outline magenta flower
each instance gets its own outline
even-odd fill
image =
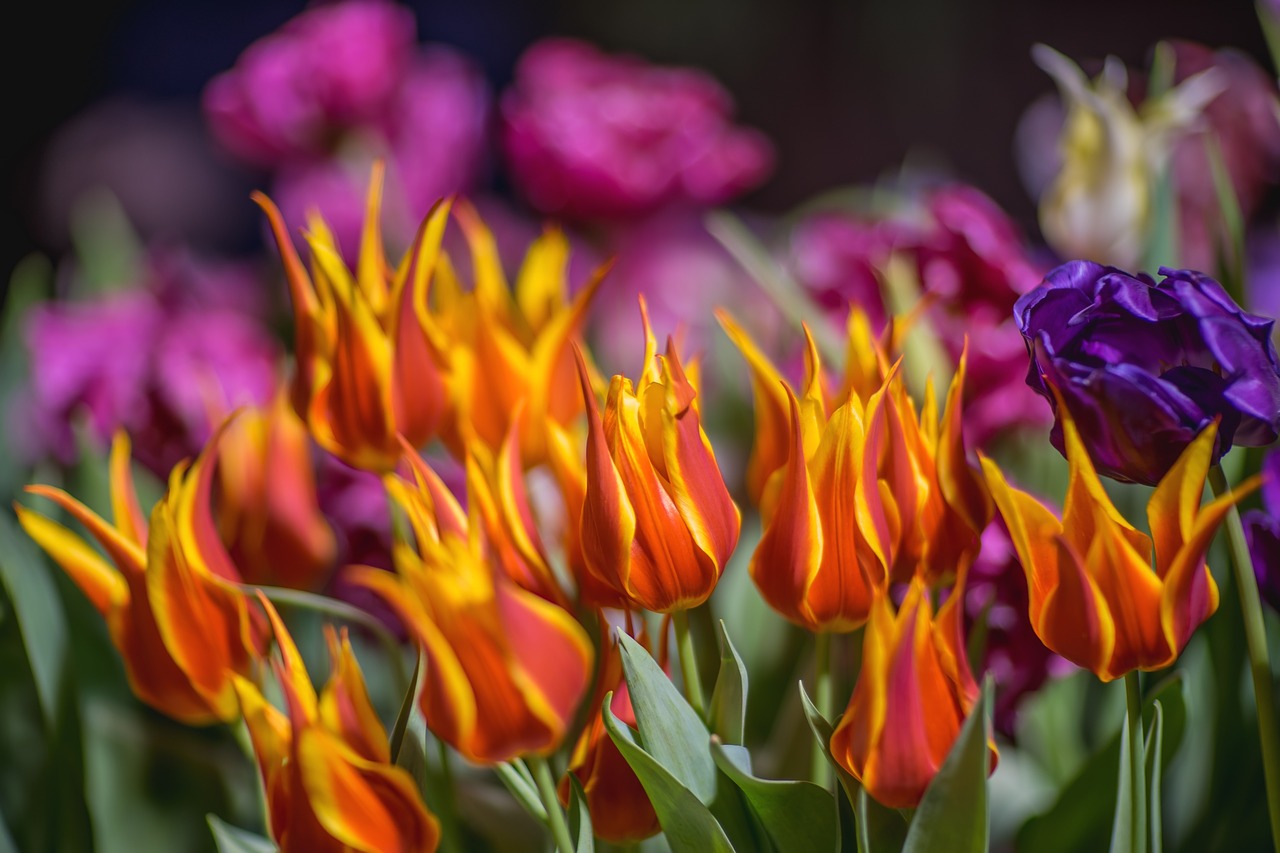
[[[31,380],[11,414],[15,445],[30,459],[52,456],[63,462],[73,461],[76,448],[72,424],[83,416],[92,438],[103,447],[120,426],[132,434],[136,457],[163,478],[180,459],[197,454],[219,415],[240,404],[266,404],[275,392],[280,352],[275,342],[254,318],[221,304],[190,295],[213,284],[192,271],[178,283],[172,267],[147,290],[135,290],[93,300],[45,304],[33,310],[27,321],[26,338],[30,356]]]
[[[927,318],[952,359],[958,359],[968,336],[970,381],[966,389],[965,424],[967,438],[980,447],[1005,430],[1049,423],[1043,406],[1025,386],[1025,346],[1010,316],[1016,299],[1039,281],[1044,269],[1030,254],[1018,229],[990,198],[970,186],[953,185],[937,188],[916,199],[906,198],[900,211],[885,217],[861,216],[846,212],[821,212],[802,221],[791,233],[788,262],[795,277],[819,302],[842,322],[851,302],[866,312],[874,328],[881,328],[889,316],[879,280],[891,255],[898,252],[912,261],[924,295],[935,300]]]
[[[491,97],[484,76],[470,60],[451,48],[435,45],[417,49],[413,14],[405,8],[377,0],[350,0],[309,10],[250,47],[231,70],[214,79],[205,91],[204,110],[216,137],[240,159],[275,171],[272,193],[288,221],[302,223],[313,210],[323,214],[344,252],[354,258],[365,213],[365,193],[373,160],[384,159],[390,172],[382,222],[393,242],[407,243],[418,223],[441,197],[472,189],[485,164]]]
[[[1049,678],[1062,676],[1074,668],[1069,662],[1047,649],[1037,636],[1029,618],[1029,594],[1026,577],[1003,521],[998,518],[982,533],[982,546],[978,559],[970,570],[965,591],[966,634],[971,633],[973,623],[984,617],[986,625],[981,660],[976,662],[979,673],[991,673],[997,688],[994,716],[995,728],[1012,738],[1016,730],[1017,712],[1022,700],[1040,688]]]
[[[638,217],[672,205],[708,206],[722,203],[759,184],[770,172],[774,158],[771,145],[759,132],[731,124],[733,104],[727,92],[709,76],[695,69],[654,67],[635,57],[605,55],[589,44],[567,39],[547,39],[531,47],[520,60],[512,87],[504,94],[501,105],[503,150],[515,182],[530,202],[540,212],[573,219]]]
[[[279,31],[254,43],[242,55],[234,68],[212,79],[204,94],[204,108],[216,137],[234,154],[257,165],[274,167],[295,157],[318,153],[328,145],[331,129],[375,121],[387,111],[408,68],[416,36],[412,12],[400,6],[378,0],[353,0],[315,8],[295,17]]]

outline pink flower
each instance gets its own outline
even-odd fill
[[[153,261],[151,286],[91,300],[53,303],[35,308],[26,322],[26,338],[30,356],[31,381],[11,410],[11,429],[17,449],[31,459],[50,455],[69,463],[76,453],[72,424],[81,416],[86,417],[91,439],[105,447],[116,428],[123,427],[133,436],[136,457],[163,478],[177,461],[196,454],[210,435],[213,419],[240,404],[269,402],[277,385],[276,366],[280,353],[275,342],[254,318],[219,303],[194,296],[212,283],[189,267],[169,265],[162,259]]]
[[[242,55],[234,68],[216,77],[205,90],[204,107],[215,135],[234,154],[252,163],[271,167],[297,156],[316,153],[328,144],[331,129],[371,121],[382,115],[393,98],[410,62],[416,31],[411,11],[381,0],[352,0],[314,8],[296,17],[277,32],[255,42]]]
[[[984,445],[1006,428],[1049,424],[1043,404],[1025,384],[1026,348],[1012,319],[1013,302],[1042,279],[1043,266],[1032,257],[1016,226],[991,199],[970,186],[952,185],[937,188],[918,198],[904,198],[902,208],[887,217],[860,216],[849,212],[821,212],[802,221],[791,233],[787,260],[796,279],[842,323],[851,302],[863,309],[876,329],[889,319],[879,280],[890,257],[896,252],[912,260],[923,294],[936,300],[927,316],[952,360],[958,359],[968,335],[970,377],[965,408],[965,434],[975,445]]]
[[[722,203],[759,184],[772,169],[772,146],[759,132],[731,124],[732,99],[710,76],[693,69],[652,66],[635,57],[605,55],[589,44],[566,39],[547,39],[531,47],[519,61],[513,86],[502,96],[502,146],[516,183],[534,206],[542,212],[568,218],[632,218],[672,205],[708,206]]]

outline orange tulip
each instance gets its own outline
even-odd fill
[[[321,219],[312,220],[308,237],[313,266],[309,277],[276,206],[261,193],[253,196],[267,215],[281,254],[294,308],[296,366],[292,402],[319,445],[355,467],[381,472],[392,470],[400,455],[399,433],[417,447],[435,435],[446,417],[446,399],[443,351],[427,311],[428,288],[441,256],[441,242],[448,216],[449,202],[438,203],[422,224],[412,248],[396,268],[389,268],[383,248],[379,222],[384,168],[379,163],[373,173],[359,259],[353,273],[343,261],[332,234]]]
[[[517,410],[524,409],[528,427],[523,431],[520,458],[526,466],[544,461],[547,453],[545,423],[568,425],[582,412],[582,401],[575,390],[572,348],[606,269],[601,268],[570,301],[567,292],[569,244],[561,230],[549,227],[530,247],[512,290],[505,280],[492,233],[469,204],[460,203],[455,214],[470,247],[475,287],[463,291],[449,264],[441,265],[436,321],[449,340],[450,393],[457,406],[456,418],[443,437],[457,457],[463,458],[473,437],[493,449],[507,437]]]
[[[344,628],[340,638],[330,625],[325,628],[332,666],[330,678],[318,697],[293,641],[270,602],[262,596],[280,651],[280,660],[273,663],[285,700],[286,714],[270,705],[258,687],[247,679],[236,678],[235,685],[264,783],[270,831],[282,851],[362,851],[366,853],[429,853],[437,848],[440,835],[438,821],[426,810],[410,774],[391,763],[387,735],[368,698],[365,683]]]
[[[233,560],[247,583],[309,589],[322,586],[333,566],[336,555],[335,536],[319,509],[309,436],[304,426],[282,395],[269,407],[241,411],[223,434],[218,470],[218,523]]]
[[[130,445],[124,433],[116,434],[110,458],[111,499],[114,523],[109,523],[61,489],[40,485],[27,486],[28,492],[50,499],[83,525],[106,553],[106,559],[77,534],[40,513],[15,504],[19,521],[28,534],[65,570],[107,622],[108,631],[123,660],[131,688],[141,700],[175,719],[193,724],[232,720],[239,716],[232,677],[249,673],[261,649],[258,631],[239,583],[240,577],[217,534],[210,510],[211,486],[222,430],[218,431],[192,465],[182,463],[172,471],[167,492],[153,510],[149,526],[138,507],[130,470]]]
[[[429,728],[470,761],[485,764],[503,763],[521,755],[546,755],[557,749],[590,682],[593,652],[585,631],[563,608],[518,586],[494,564],[482,521],[468,519],[442,483],[416,455],[412,456],[415,484],[389,478],[387,487],[410,521],[416,541],[416,550],[401,542],[394,551],[398,576],[370,568],[352,570],[352,579],[384,597],[397,611],[423,647],[425,662],[421,707]]]
[[[613,376],[602,421],[584,360],[579,361],[581,387],[588,414],[586,490],[581,519],[582,548],[587,569],[637,607],[665,614],[698,606],[709,597],[737,543],[741,517],[725,485],[694,403],[696,392],[683,369],[673,343],[669,338],[665,354],[658,357],[642,299],[640,302],[646,338],[645,367],[635,386],[623,376]]]
[[[864,638],[862,667],[850,703],[831,738],[830,751],[838,764],[860,781],[870,796],[887,807],[910,808],[917,806],[949,752],[979,694],[970,671],[959,626],[962,587],[957,586],[935,620],[925,580],[914,578],[896,615],[888,596],[879,597],[874,603]]]
[[[816,345],[806,329],[806,379],[800,400],[746,334],[722,311],[720,323],[749,361],[756,400],[756,441],[748,474],[749,488],[759,499],[765,528],[749,569],[765,600],[787,619],[811,631],[851,631],[862,625],[890,579],[905,582],[918,572],[933,585],[962,573],[978,554],[981,534],[993,511],[982,480],[966,459],[960,422],[966,359],[962,357],[940,421],[930,388],[918,419],[897,365],[885,370],[881,345],[872,340],[864,316],[851,313],[849,367],[837,397],[827,396]],[[868,394],[866,384],[877,376],[878,386]],[[779,416],[778,399],[786,406]]]
[[[1028,493],[1010,487],[994,461],[982,459],[983,470],[1026,573],[1030,595],[1030,620],[1039,638],[1050,649],[1108,682],[1136,669],[1151,671],[1174,663],[1192,634],[1218,607],[1218,590],[1204,559],[1215,532],[1231,506],[1260,485],[1257,477],[1201,509],[1200,503],[1216,439],[1217,423],[1206,428],[1187,448],[1157,486],[1148,502],[1149,537],[1130,526],[1110,502],[1065,405],[1059,407],[1069,468],[1069,483],[1062,520]],[[1154,550],[1155,572],[1150,568]]]
[[[637,723],[622,669],[621,655],[615,636],[601,657],[591,709],[592,714],[573,751],[566,776],[562,778],[558,791],[562,804],[569,805],[571,790],[568,774],[575,775],[582,786],[595,835],[602,839],[617,843],[641,840],[657,833],[660,828],[656,813],[641,783],[606,731],[600,709],[606,695],[611,691],[610,710],[621,722],[634,728]],[[602,631],[609,630],[602,618]],[[642,635],[641,644],[648,645]]]

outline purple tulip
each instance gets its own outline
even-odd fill
[[[1038,287],[1019,299],[1013,313],[1032,357],[1026,383],[1056,406],[1049,385],[1057,389],[1085,439],[1098,471],[1119,480],[1155,485],[1193,438],[1216,418],[1221,418],[1215,461],[1233,445],[1262,446],[1276,439],[1280,423],[1280,367],[1270,335],[1275,321],[1244,312],[1215,280],[1195,271],[1161,269],[1162,282],[1087,261],[1072,261],[1053,270]],[[1050,437],[1054,446],[1062,451],[1061,423],[1056,421]]]
[[[708,206],[722,203],[759,184],[772,169],[772,145],[758,132],[731,124],[732,99],[710,76],[693,69],[652,66],[635,57],[605,55],[589,44],[566,39],[547,39],[528,49],[517,66],[514,85],[502,96],[502,144],[513,178],[533,206],[544,213],[575,219],[639,217],[668,206]]]
[[[1264,483],[1262,489],[1263,509],[1250,511],[1244,515],[1245,533],[1252,559],[1255,574],[1262,597],[1274,609],[1280,612],[1280,452],[1270,452],[1263,464]]]

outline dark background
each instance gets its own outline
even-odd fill
[[[743,204],[779,212],[827,188],[874,179],[910,155],[938,161],[987,192],[1033,232],[1035,207],[1019,183],[1012,155],[1014,125],[1025,106],[1052,84],[1029,60],[1030,45],[1042,40],[1077,60],[1114,53],[1130,65],[1143,65],[1158,38],[1175,37],[1240,48],[1270,68],[1252,3],[1199,0],[1053,0],[845,0],[647,0],[643,2],[458,0],[414,3],[421,39],[448,42],[475,56],[500,91],[522,49],[541,35],[564,34],[589,39],[611,50],[631,50],[656,62],[697,65],[716,75],[737,98],[741,119],[764,130],[778,146],[775,176]],[[18,258],[33,250],[60,251],[33,223],[38,169],[45,143],[63,122],[104,96],[119,94],[196,106],[204,82],[229,66],[250,42],[276,28],[307,5],[283,0],[137,0],[126,2],[24,4],[22,16],[9,22],[3,169],[2,281]]]

